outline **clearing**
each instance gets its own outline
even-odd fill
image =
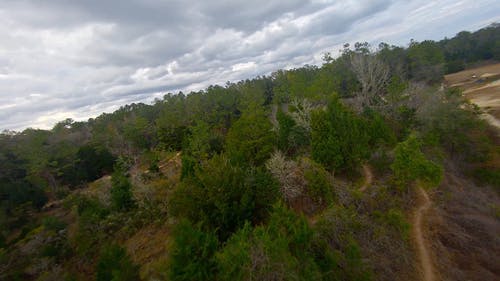
[[[500,130],[500,63],[494,63],[466,70],[451,74],[445,75],[445,85],[448,87],[458,87],[462,89],[466,97],[481,108],[484,111],[483,118],[493,126]]]

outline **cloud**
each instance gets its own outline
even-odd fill
[[[211,84],[235,81],[269,73],[278,69],[296,67],[305,64],[321,64],[321,54],[328,51],[335,53],[344,42],[366,41],[376,43],[383,41],[395,44],[406,44],[411,37],[417,40],[449,37],[464,29],[475,29],[500,18],[494,12],[500,10],[499,1],[487,0],[446,1],[400,0],[366,0],[362,1],[298,0],[281,1],[265,0],[246,1],[224,0],[204,1],[182,0],[107,0],[2,0],[0,7],[0,129],[22,129],[28,127],[50,128],[54,123],[67,117],[82,120],[117,109],[121,105],[134,102],[148,102],[166,92],[198,90]]]

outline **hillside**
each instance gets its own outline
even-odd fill
[[[437,41],[411,42],[406,48],[381,43],[375,50],[366,43],[345,46],[337,58],[325,53],[323,65],[276,71],[270,75],[208,88],[199,92],[168,94],[151,104],[131,104],[84,122],[67,119],[58,123],[51,130],[27,129],[21,132],[4,131],[0,136],[0,280],[481,280],[500,279],[500,139],[499,135],[500,55],[500,25],[494,24],[473,33],[461,32],[454,38]]]

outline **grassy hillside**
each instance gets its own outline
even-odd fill
[[[471,87],[447,74],[499,59],[500,26],[495,24],[473,33],[461,32],[455,38],[438,41],[411,42],[406,48],[381,44],[375,50],[365,43],[346,46],[336,59],[326,53],[324,64],[274,72],[270,75],[223,85],[215,85],[198,92],[169,94],[151,104],[132,104],[82,123],[69,119],[59,122],[50,130],[27,129],[21,132],[3,132],[0,137],[0,280],[428,280],[492,280],[498,277],[500,244],[495,236],[500,230],[500,164],[498,131],[481,117],[481,109],[469,101]]]

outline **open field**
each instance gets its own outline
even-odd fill
[[[479,106],[484,112],[484,119],[494,126],[500,129],[500,63],[495,63],[466,70],[451,74],[445,76],[445,84],[449,87],[459,87],[463,90],[466,97]]]

